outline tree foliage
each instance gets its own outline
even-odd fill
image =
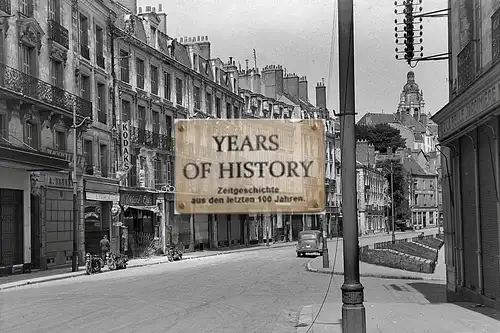
[[[372,144],[376,150],[377,150],[381,153],[391,152],[390,151],[391,146],[394,150],[398,148],[406,148],[406,139],[402,138],[399,130],[394,128],[387,124],[378,124],[374,126],[360,125],[355,125],[356,137],[357,140],[365,140]]]
[[[391,199],[391,193],[392,189],[391,178],[391,164],[392,166],[393,177],[394,191],[394,207],[396,219],[400,219],[404,220],[409,218],[409,207],[407,187],[407,183],[406,174],[400,161],[396,160],[385,160],[378,163],[377,167],[382,169],[388,182],[388,187],[386,193],[390,203]],[[389,209],[389,216],[392,216],[392,213]]]

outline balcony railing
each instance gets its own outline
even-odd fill
[[[91,117],[92,113],[92,103],[82,98],[62,89],[6,65],[0,62],[0,86],[12,92],[18,93],[40,102],[55,106],[71,113],[75,107],[77,114],[83,117]]]
[[[88,46],[83,44],[81,44],[80,47],[80,52],[82,56],[83,57],[88,60],[90,60],[90,50]]]
[[[9,15],[11,15],[11,0],[0,0],[0,10]]]
[[[56,42],[67,49],[69,48],[69,39],[68,30],[65,28],[59,23],[53,20],[48,20],[49,26],[49,40],[55,41]]]
[[[131,142],[135,144],[140,145],[151,148],[155,148],[164,150],[173,151],[175,148],[174,139],[168,136],[157,133],[147,130],[135,127],[130,127]]]

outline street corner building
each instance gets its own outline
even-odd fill
[[[442,155],[443,180],[442,184],[448,295],[450,300],[465,299],[500,308],[500,259],[500,214],[499,121],[500,107],[500,5],[496,2],[467,2],[449,1],[450,8],[449,17],[449,74],[450,90],[449,103],[433,116],[433,120],[437,123]]]

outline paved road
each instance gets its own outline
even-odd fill
[[[286,247],[184,261],[76,278],[7,290],[0,292],[0,332],[52,332],[212,332],[216,333],[253,332],[294,332],[302,305],[319,303],[323,300],[330,276],[306,272],[304,267],[310,258],[296,258],[294,247]],[[385,299],[390,281],[374,279],[363,279],[367,299]],[[327,301],[337,303],[340,299],[339,289],[344,278],[335,275]],[[408,295],[402,295],[402,300],[408,301]]]

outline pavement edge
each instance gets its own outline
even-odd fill
[[[360,276],[364,277],[368,277],[386,279],[414,280],[437,281],[445,281],[445,279],[441,278],[426,277],[408,276],[401,276],[386,274],[361,273],[360,273]],[[319,269],[313,268],[311,264],[313,260],[318,258],[313,258],[308,262],[306,266],[306,270],[310,272],[323,274],[327,274],[331,275],[333,271],[327,271]],[[343,276],[345,272],[335,271],[334,270],[333,275],[339,275]]]
[[[71,275],[63,275],[65,276],[58,275],[43,277],[30,280],[29,279],[16,282],[6,283],[2,286],[0,284],[0,291],[6,290],[19,287],[44,283],[73,278],[87,274],[83,269],[81,272],[77,272],[65,273]],[[291,244],[281,245],[266,247],[256,247],[243,249],[231,250],[222,252],[214,253],[207,253],[209,254],[193,257],[187,257],[182,260],[190,260],[223,255],[242,252],[248,252],[260,250],[267,250],[286,247],[291,246],[295,246],[295,244]],[[141,267],[157,265],[161,264],[170,263],[166,259],[165,261],[151,262],[147,262],[128,267],[128,269],[132,269]],[[107,270],[100,273],[107,273],[112,271]]]
[[[313,305],[307,305],[303,307],[302,308],[300,312],[298,323],[296,326],[297,330],[297,333],[306,333],[313,321]],[[313,328],[311,328],[308,332],[313,333]]]

